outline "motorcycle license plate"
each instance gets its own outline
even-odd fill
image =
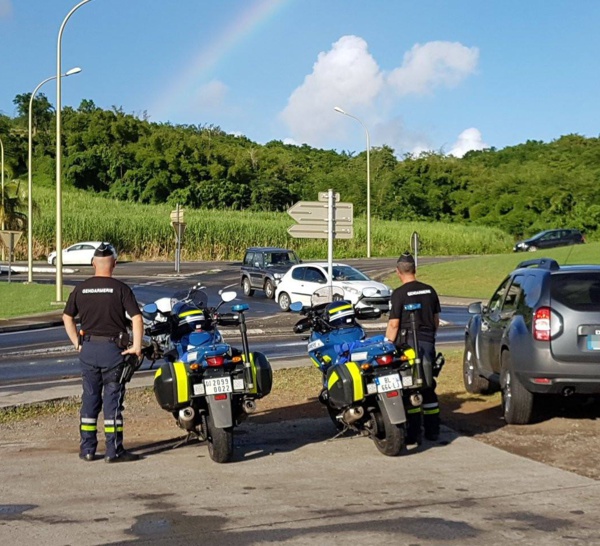
[[[232,392],[232,384],[230,376],[221,377],[210,379],[206,379],[203,381],[205,388],[206,395],[214,395]]]
[[[380,376],[375,378],[375,382],[377,386],[377,392],[382,393],[402,389],[402,385],[399,374],[390,374],[392,375]]]

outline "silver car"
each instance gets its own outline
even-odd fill
[[[600,265],[560,266],[555,260],[544,258],[523,262],[505,278],[486,305],[475,303],[468,306],[472,316],[466,327],[463,366],[465,389],[471,393],[487,393],[501,388],[503,412],[508,424],[525,424],[534,421],[536,405],[544,394],[575,395],[600,395]]]

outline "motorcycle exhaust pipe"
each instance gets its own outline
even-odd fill
[[[415,393],[410,396],[410,401],[413,407],[421,406],[423,402],[423,398],[421,394],[419,393]]]
[[[257,408],[256,404],[254,400],[245,400],[243,403],[243,408],[246,414],[251,414],[255,412]]]
[[[351,424],[360,419],[364,416],[364,409],[360,406],[358,407],[349,409],[344,411],[343,416],[343,421],[348,424]]]
[[[194,430],[194,423],[196,414],[194,408],[190,407],[187,407],[180,410],[178,416],[178,422],[180,426],[186,430]]]

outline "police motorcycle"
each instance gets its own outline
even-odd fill
[[[245,313],[249,307],[245,304],[233,305],[231,314],[218,312],[222,305],[235,299],[236,292],[220,292],[221,302],[215,307],[208,307],[206,293],[198,284],[186,292],[145,305],[141,311],[146,322],[143,355],[154,362],[161,358],[165,361],[155,373],[154,393],[161,408],[172,413],[178,425],[188,433],[185,442],[195,437],[208,443],[209,455],[214,462],[224,463],[230,461],[233,454],[233,428],[256,410],[256,400],[270,393],[272,385],[272,369],[264,353],[249,351]],[[218,329],[219,326],[238,326],[241,336],[241,350],[226,343]]]
[[[294,332],[298,334],[309,332],[307,350],[312,362],[322,372],[323,386],[319,399],[326,405],[329,414],[340,434],[350,430],[371,438],[380,452],[388,456],[398,456],[405,445],[407,420],[404,401],[407,397],[413,407],[421,405],[422,397],[419,391],[423,384],[422,369],[415,365],[417,355],[409,345],[402,351],[398,351],[395,346],[381,335],[368,338],[365,331],[355,318],[378,318],[381,312],[377,309],[355,307],[343,298],[343,289],[327,286],[316,291],[311,298],[311,307],[305,307],[299,302],[293,302],[289,309],[305,316],[294,325]],[[372,297],[370,293],[363,293],[363,297]]]

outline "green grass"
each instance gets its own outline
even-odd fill
[[[533,253],[517,253],[472,257],[446,262],[420,266],[418,270],[418,277],[421,281],[432,285],[440,295],[487,300],[510,271],[519,263],[526,260],[545,257],[553,258],[561,264],[600,264],[600,243],[590,243],[588,244],[559,248]],[[395,287],[400,284],[397,276],[393,274],[384,281],[390,286]]]
[[[5,283],[0,283],[0,300],[2,304],[0,307],[0,319],[6,319],[14,317],[33,315],[61,309],[61,307],[51,303],[56,300],[56,286],[46,284]],[[64,302],[68,297],[71,287],[63,287]]]

